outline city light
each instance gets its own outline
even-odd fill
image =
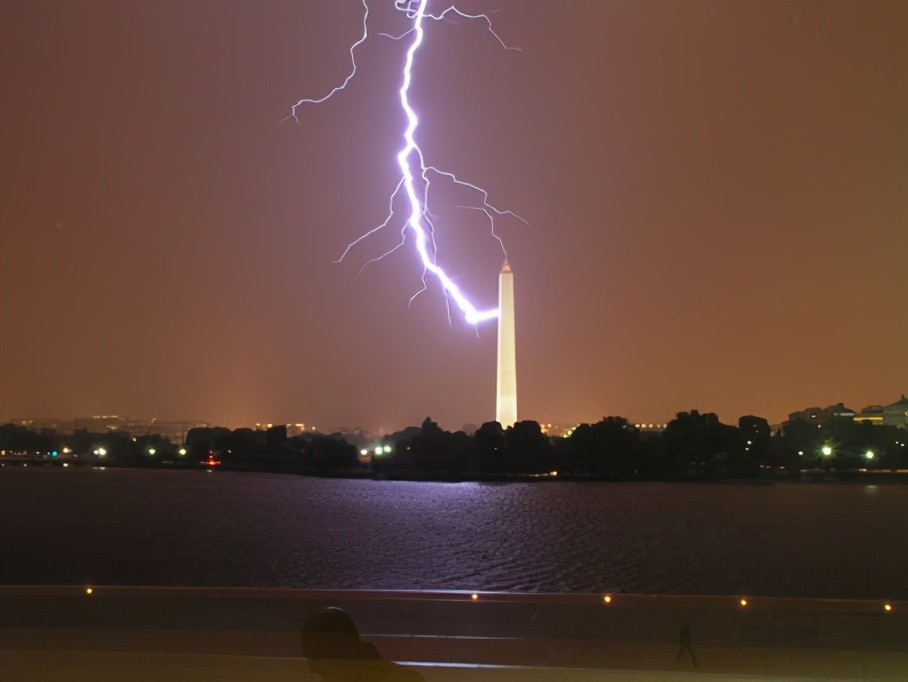
[[[473,593],[472,595],[471,593],[471,600],[475,601],[478,600],[479,596],[477,593]]]
[[[891,604],[887,603],[885,603],[883,607],[886,612],[891,612],[893,607],[892,606]]]
[[[156,453],[156,449],[154,448],[148,448],[148,454],[152,456],[154,456]]]
[[[608,594],[607,594],[603,596],[603,602],[606,604],[610,604],[612,601],[612,596]]]
[[[93,588],[89,587],[86,587],[85,589],[85,593],[86,595],[90,595],[93,594]]]
[[[187,453],[187,449],[185,448],[180,448],[178,452],[179,455],[181,456],[185,456]]]
[[[831,446],[827,445],[824,445],[821,449],[822,454],[825,456],[830,456],[833,454],[833,450]]]
[[[870,450],[867,450],[864,454],[865,458],[868,460],[872,460],[874,457],[874,452]]]
[[[745,607],[749,604],[748,603],[747,599],[743,598],[741,599],[740,599],[739,603],[741,607]]]

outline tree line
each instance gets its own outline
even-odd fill
[[[844,472],[908,467],[908,432],[835,417],[821,425],[793,419],[774,434],[765,418],[749,415],[740,418],[736,426],[721,423],[715,413],[679,412],[661,433],[642,431],[622,417],[610,416],[592,424],[580,424],[565,437],[546,436],[538,422],[526,420],[504,429],[498,422],[487,422],[472,434],[446,431],[430,419],[374,441],[364,453],[339,434],[306,433],[288,438],[286,426],[278,425],[264,431],[245,428],[195,428],[188,432],[185,445],[172,443],[158,434],[133,438],[125,433],[94,434],[83,430],[69,435],[33,431],[14,424],[0,425],[0,450],[60,455],[66,448],[67,456],[125,466],[207,466],[213,461],[224,468],[260,471],[281,471],[314,474],[450,480],[522,477],[553,477],[604,480],[714,480],[755,477],[781,473],[798,476],[803,470]]]

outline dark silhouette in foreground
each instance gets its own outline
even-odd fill
[[[690,626],[686,624],[681,627],[679,641],[679,650],[676,657],[675,664],[678,665],[686,652],[689,656],[692,664],[695,668],[697,664],[692,647]]]
[[[301,647],[303,655],[309,660],[310,671],[319,675],[326,682],[423,682],[423,678],[419,673],[382,658],[374,646],[362,641],[351,617],[341,608],[329,607],[308,618],[301,628]]]

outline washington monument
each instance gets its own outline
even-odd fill
[[[517,420],[517,400],[515,346],[514,288],[512,271],[506,258],[499,276],[499,309],[498,330],[496,420],[505,428],[513,425]]]

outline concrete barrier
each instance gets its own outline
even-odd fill
[[[0,680],[181,679],[256,680],[308,679],[299,644],[299,628],[308,616],[328,605],[343,607],[354,619],[364,640],[373,643],[385,658],[418,666],[427,680],[557,679],[574,680],[625,679],[908,680],[908,602],[788,599],[741,596],[683,596],[347,591],[106,587],[102,586],[0,586]]]

